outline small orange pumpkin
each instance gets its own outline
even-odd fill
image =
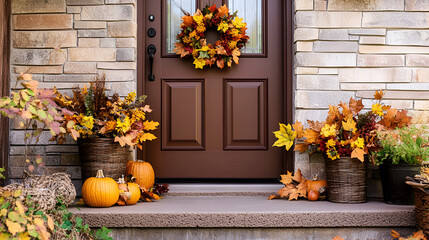
[[[115,204],[119,197],[119,189],[117,183],[112,178],[104,177],[103,170],[98,170],[96,177],[92,177],[87,179],[84,183],[82,187],[82,196],[84,201],[86,205],[93,207],[109,207]]]
[[[141,196],[141,193],[140,188],[137,184],[130,182],[125,182],[123,175],[122,177],[118,179],[118,185],[120,193],[120,196],[118,201],[117,202],[118,205],[132,205],[137,203]]]
[[[126,202],[127,205],[131,205],[136,204],[139,200],[141,196],[141,194],[140,187],[135,183],[130,183],[129,181],[128,186],[129,192],[131,192],[131,198],[129,198]]]
[[[129,174],[133,175],[136,179],[135,181],[138,185],[147,189],[150,189],[153,185],[155,181],[155,176],[154,171],[150,163],[139,160],[137,161],[128,161],[127,163],[126,172],[127,176]]]
[[[321,187],[327,187],[327,181],[325,180],[319,180],[317,175],[314,175],[312,179],[313,180],[307,180],[306,184],[307,186],[307,192],[311,191],[312,190],[316,192],[318,192]]]
[[[317,191],[311,190],[310,190],[307,195],[308,200],[313,201],[317,201],[319,198],[319,193]]]

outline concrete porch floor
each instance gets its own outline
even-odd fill
[[[379,201],[371,201],[360,204],[338,204],[325,201],[312,202],[304,200],[297,201],[277,200],[267,200],[268,195],[277,191],[282,185],[244,185],[239,184],[228,185],[175,184],[170,187],[170,192],[162,200],[149,203],[140,203],[130,206],[116,206],[109,208],[97,208],[81,207],[80,210],[72,207],[70,211],[83,218],[92,227],[99,227],[104,226],[112,228],[292,228],[345,227],[349,228],[362,227],[414,227],[415,223],[414,206],[389,205]]]

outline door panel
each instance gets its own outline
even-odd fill
[[[224,98],[224,149],[227,150],[256,150],[267,149],[267,109],[267,93],[266,80],[231,80],[225,79]]]
[[[156,81],[148,81],[149,64],[145,66],[144,91],[148,96],[148,102],[154,110],[149,116],[162,124],[156,135],[162,138],[158,141],[148,142],[144,151],[145,159],[153,165],[158,178],[276,178],[283,170],[283,149],[269,147],[275,142],[272,132],[278,128],[278,122],[283,120],[283,82],[282,1],[278,0],[270,0],[265,9],[266,20],[263,16],[260,24],[271,27],[261,30],[264,54],[250,53],[240,58],[240,64],[225,69],[207,68],[203,70],[195,69],[191,59],[181,59],[177,56],[168,54],[161,49],[166,43],[165,35],[167,30],[165,26],[166,22],[165,10],[166,0],[147,0],[145,4],[145,15],[155,14],[155,22],[145,21],[145,31],[151,27],[162,33],[152,38],[146,37],[144,48],[152,44],[160,50],[155,54],[153,69]],[[199,0],[196,5],[204,6],[204,0]],[[223,1],[215,0],[216,5],[220,6]],[[149,58],[146,54],[145,62],[149,63]],[[239,16],[244,13],[240,9]]]
[[[162,124],[162,143],[163,141],[162,150],[204,150],[204,114],[203,109],[204,103],[203,88],[204,90],[203,80],[197,80],[193,81],[187,80],[172,80],[162,79],[162,89],[163,93],[162,102]]]

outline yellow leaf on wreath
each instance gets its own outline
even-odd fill
[[[155,130],[158,125],[159,127],[159,122],[150,121],[146,121],[142,124],[144,125],[144,129],[149,131],[150,130]]]
[[[362,162],[364,162],[364,158],[365,152],[363,149],[359,148],[355,148],[351,154],[352,159],[353,158],[357,158]]]

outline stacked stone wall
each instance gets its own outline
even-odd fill
[[[62,91],[69,92],[75,86],[81,86],[86,83],[93,80],[99,75],[105,74],[108,89],[123,96],[128,92],[136,90],[136,49],[137,43],[136,0],[12,0],[11,51],[11,88],[20,87],[16,83],[17,76],[22,72],[31,73],[34,79],[39,80],[41,88],[51,88],[55,86]],[[34,152],[43,156],[48,172],[64,171],[70,174],[74,182],[77,186],[81,185],[80,165],[76,147],[71,140],[66,145],[54,145],[48,141],[51,133],[43,132]],[[23,174],[24,158],[24,131],[12,120],[10,138],[10,148],[9,175],[12,181],[19,181]]]
[[[322,120],[326,117],[329,105],[347,101],[351,97],[362,98],[365,106],[371,107],[374,90],[382,89],[386,91],[384,103],[403,109],[409,110],[417,118],[426,118],[421,112],[429,109],[429,0],[295,0],[295,28],[294,32],[295,52],[295,94],[296,120],[303,121],[309,119]],[[321,174],[324,165],[323,160],[320,156],[310,158],[306,155],[297,155],[295,166],[304,170],[305,175]]]

